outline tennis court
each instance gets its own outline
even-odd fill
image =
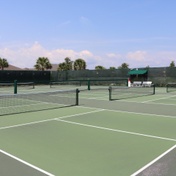
[[[175,164],[176,160],[176,92],[166,93],[166,88],[156,88],[155,95],[140,96],[120,98],[114,101],[109,101],[109,93],[108,89],[82,90],[79,93],[79,106],[66,106],[68,107],[57,106],[49,109],[43,108],[39,111],[34,111],[16,114],[15,109],[15,105],[13,105],[14,113],[9,114],[0,116],[0,175],[3,176],[55,176],[131,176],[146,176],[174,176],[176,172]],[[27,93],[32,93],[51,91],[49,86],[40,87],[30,90],[26,90]],[[36,99],[37,103],[40,101],[45,101],[45,95],[40,94],[44,99]],[[48,105],[57,103],[54,101],[47,102]],[[29,101],[34,104],[35,98],[31,98]],[[21,106],[22,110],[26,105],[23,101]],[[57,98],[64,102],[63,98],[65,95]],[[5,110],[10,109],[13,107],[7,105]],[[59,96],[54,94],[52,97]],[[20,99],[24,99],[22,95]]]

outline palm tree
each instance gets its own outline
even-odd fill
[[[173,61],[172,60],[169,67],[175,67],[175,62]]]
[[[123,64],[117,68],[120,69],[128,69],[129,68],[129,64],[125,63],[121,63]]]
[[[108,68],[111,70],[115,70],[117,68],[113,67]]]
[[[85,70],[86,68],[86,63],[83,59],[79,58],[80,59],[75,60],[74,65],[74,70]]]
[[[61,62],[58,66],[58,71],[63,71],[67,69],[66,63],[64,61],[62,64]]]
[[[38,70],[40,70],[44,71],[46,69],[51,69],[52,67],[52,66],[48,58],[46,57],[39,57],[36,62],[36,65],[33,66]]]
[[[8,61],[6,59],[2,58],[0,58],[0,66],[1,70],[5,70],[3,69],[9,67]]]
[[[58,69],[59,71],[63,71],[72,70],[73,61],[70,61],[72,60],[68,57],[66,57],[65,60],[65,62],[61,63],[58,65]]]
[[[99,65],[95,67],[95,70],[105,70],[106,68],[102,66]]]

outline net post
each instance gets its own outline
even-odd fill
[[[166,84],[166,92],[168,93],[169,92],[168,89],[168,84]]]
[[[49,86],[50,84],[50,88],[52,88],[52,82],[50,80]]]
[[[35,84],[36,83],[32,82],[32,86],[34,87],[31,88],[35,89]]]
[[[79,91],[80,93],[79,89],[76,89],[76,105],[79,105]]]
[[[90,90],[90,80],[88,80],[88,90]]]
[[[153,84],[153,94],[155,94],[155,84]]]
[[[108,90],[109,90],[109,101],[112,101],[112,95],[111,97],[112,93],[112,87],[110,86]]]
[[[17,94],[17,80],[14,80],[14,94]]]

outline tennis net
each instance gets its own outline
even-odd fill
[[[19,82],[18,81],[17,86],[21,86],[28,87],[35,88],[35,86],[34,82]],[[14,83],[10,83],[9,81],[9,83],[5,82],[1,82],[0,85],[0,87],[3,87],[14,86]]]
[[[6,92],[13,92],[14,84],[15,83],[10,83],[0,82],[0,91],[1,93]]]
[[[166,91],[167,93],[171,92],[175,92],[176,90],[176,83],[168,83],[166,86]]]
[[[76,90],[62,91],[45,92],[35,93],[22,94],[4,95],[0,95],[0,115],[4,115],[21,113],[37,111],[64,107],[67,106],[72,106],[77,105],[80,103],[78,102],[79,98],[78,93],[79,95],[79,91],[77,88]]]
[[[81,81],[59,81],[55,82],[50,82],[50,88],[56,88],[54,87],[59,88],[59,87],[63,88],[68,87],[66,88],[73,87],[80,87],[81,85]]]
[[[124,79],[126,78],[122,79],[100,79],[88,80],[88,90],[99,89],[106,89],[107,87],[107,90],[109,86],[127,86],[127,83],[128,79]]]
[[[6,82],[2,83],[4,82],[1,82],[0,85],[1,90],[13,89],[17,88],[15,89],[19,88],[21,90],[30,89],[34,89],[35,87],[35,83],[33,82],[16,82],[16,85],[14,81],[14,83]]]
[[[109,87],[109,100],[116,100],[129,98],[133,98],[142,96],[151,95],[155,94],[155,85],[153,85],[149,87],[132,87],[112,86]]]
[[[17,87],[25,88],[34,89],[35,87],[35,83],[33,82],[19,82],[18,84],[17,82]]]

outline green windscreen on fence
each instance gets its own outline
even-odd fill
[[[51,78],[51,72],[49,71],[45,71],[23,70],[14,70],[16,71],[10,70],[3,70],[1,71],[0,72],[0,83],[11,83],[15,81],[13,80],[18,80],[18,82],[28,82],[43,83],[41,84],[45,83],[49,83]]]

